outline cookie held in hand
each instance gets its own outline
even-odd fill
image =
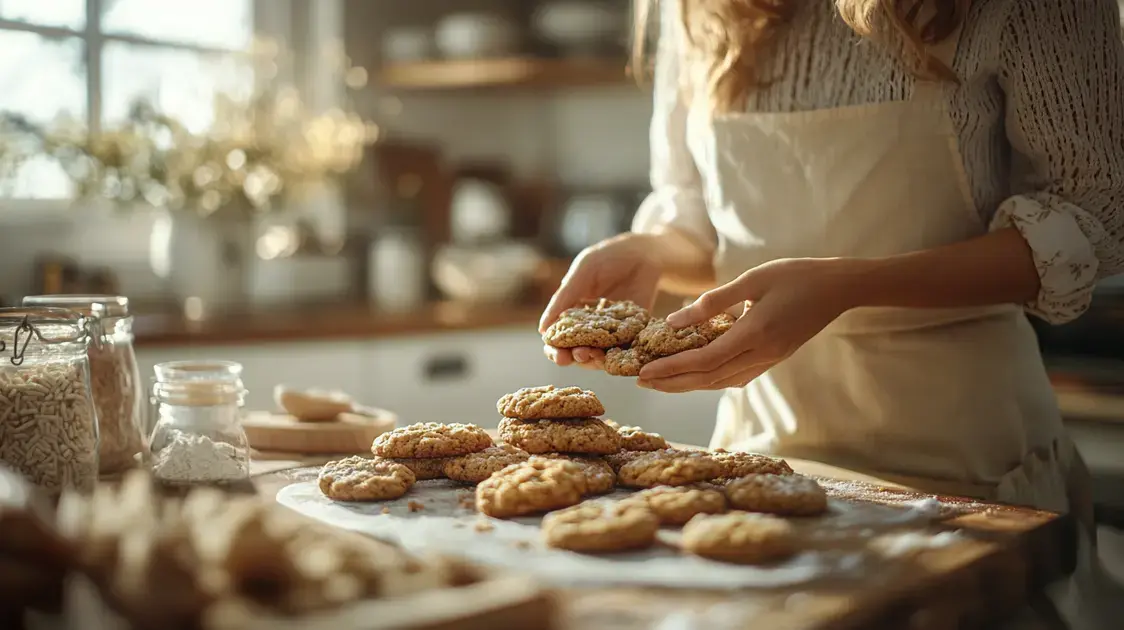
[[[664,319],[652,319],[638,335],[635,341],[627,348],[619,347],[608,350],[605,359],[605,372],[617,376],[638,376],[643,366],[660,358],[703,347],[717,339],[731,328],[736,321],[734,317],[726,313],[721,313],[701,323],[674,330]]]
[[[601,298],[597,304],[567,309],[543,334],[543,343],[558,348],[592,347],[604,349],[631,344],[648,322],[650,316],[647,310],[632,301],[613,301]]]

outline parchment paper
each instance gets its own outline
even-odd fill
[[[899,507],[830,500],[830,514],[816,519],[802,519],[797,525],[808,550],[781,564],[764,567],[725,564],[682,553],[677,548],[679,529],[661,529],[659,545],[644,551],[595,556],[548,548],[541,542],[540,532],[541,516],[506,520],[488,518],[461,504],[462,498],[470,506],[473,489],[444,480],[419,481],[405,497],[392,501],[373,503],[337,503],[323,496],[314,482],[300,482],[282,489],[277,496],[278,503],[326,523],[386,540],[418,554],[438,553],[458,556],[476,562],[520,571],[557,585],[626,585],[718,589],[783,587],[810,582],[821,578],[856,576],[879,559],[865,544],[881,533],[902,528],[917,530],[939,516],[939,504],[931,500]],[[598,500],[614,500],[628,495],[629,491],[619,490]],[[492,529],[478,530],[477,523],[487,523]],[[410,503],[420,504],[422,509],[410,510]]]

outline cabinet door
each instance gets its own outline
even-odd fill
[[[160,362],[182,360],[231,360],[243,365],[243,381],[248,391],[246,405],[247,410],[274,410],[273,389],[279,384],[303,388],[324,388],[339,389],[362,399],[361,392],[370,379],[363,373],[365,366],[362,345],[348,342],[294,342],[228,346],[195,346],[146,349],[142,347],[136,351],[143,381],[147,382],[153,375],[153,366]]]

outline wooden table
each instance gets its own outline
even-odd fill
[[[943,525],[968,534],[955,543],[923,551],[903,562],[899,570],[867,575],[844,583],[819,583],[793,588],[724,592],[650,588],[559,589],[558,595],[564,616],[561,628],[651,628],[675,618],[682,628],[751,627],[772,630],[800,629],[847,630],[854,628],[937,630],[942,629],[991,628],[1029,605],[1043,605],[1042,588],[1073,570],[1074,559],[1072,518],[1028,509],[961,501],[963,512]],[[324,458],[292,460],[259,460],[254,463],[254,487],[268,498],[290,483],[314,479]],[[815,462],[788,460],[794,469],[807,475],[852,481],[870,492],[863,497],[892,502],[929,496],[886,482]],[[959,502],[955,499],[941,496],[942,502]]]

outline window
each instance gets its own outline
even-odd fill
[[[85,120],[93,129],[122,120],[133,102],[144,97],[196,130],[206,128],[211,122],[213,96],[217,92],[246,87],[245,77],[237,70],[237,53],[249,50],[253,34],[253,0],[0,0],[0,110],[19,114],[42,124],[63,117]],[[68,181],[51,161],[34,159],[20,167],[11,196],[44,200],[65,198],[69,192]]]

